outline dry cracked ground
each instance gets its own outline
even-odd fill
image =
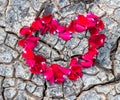
[[[0,0],[0,100],[120,100],[120,0]],[[74,82],[67,79],[64,84],[58,85],[59,84],[50,85],[49,82],[45,81],[42,75],[32,75],[29,71],[28,67],[25,63],[24,59],[21,58],[21,54],[22,48],[18,47],[17,42],[20,37],[18,33],[19,29],[24,26],[29,26],[35,17],[44,15],[50,13],[54,14],[54,17],[58,19],[60,23],[66,25],[79,13],[85,14],[90,11],[93,12],[101,17],[105,24],[105,30],[103,31],[107,37],[104,47],[100,48],[96,63],[93,67],[83,70],[84,74],[82,78]],[[38,46],[35,48],[35,52],[39,54],[43,53],[46,57],[48,64],[56,62],[65,66],[67,65],[71,57],[77,54],[82,54],[86,52],[88,46],[87,42],[87,38],[88,32],[84,32],[80,34],[76,32],[73,37],[70,41],[65,41],[61,39],[54,35],[45,34],[45,36],[41,36],[42,40],[40,41]],[[61,59],[57,59],[55,62],[56,57]]]

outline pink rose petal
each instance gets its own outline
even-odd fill
[[[59,37],[65,40],[66,40],[66,41],[71,39],[71,34],[69,32],[65,32],[61,34],[59,34]]]

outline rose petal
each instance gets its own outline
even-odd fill
[[[40,18],[36,18],[38,19],[35,19],[33,23],[31,24],[30,28],[33,32],[38,30],[43,29],[43,26],[41,22]]]
[[[69,75],[71,73],[70,69],[59,66],[58,69],[63,73],[66,75]]]
[[[58,23],[56,19],[53,19],[51,23],[50,28],[49,30],[51,34],[55,33],[57,29],[58,25]]]
[[[59,37],[65,40],[66,40],[66,41],[71,39],[71,34],[69,32],[65,32],[61,34],[59,34]]]
[[[98,48],[104,45],[105,40],[106,36],[103,34],[98,34],[100,35],[91,36],[89,40],[89,43],[91,47],[95,47]]]
[[[75,27],[76,31],[78,32],[82,32],[86,30],[87,28],[88,27],[84,27],[80,25],[76,24]]]
[[[76,57],[77,58],[72,58],[70,62],[70,66],[74,66],[72,65],[77,64],[79,59]]]
[[[18,42],[18,45],[24,47],[25,47],[25,40],[24,39],[20,39]]]
[[[99,30],[103,30],[104,28],[104,24],[102,20],[98,20],[97,22],[97,26]]]
[[[40,55],[36,55],[35,58],[36,63],[46,62],[46,60],[44,56]]]
[[[29,48],[24,48],[24,50],[22,56],[24,58],[29,59],[33,59],[34,58],[34,54],[32,50]]]
[[[92,27],[88,29],[90,30],[89,31],[91,35],[98,35],[99,33],[99,29],[95,28],[96,27]]]
[[[65,26],[60,25],[57,27],[57,31],[58,33],[65,32],[66,28]]]
[[[44,78],[49,81],[50,81],[51,84],[54,84],[54,75],[53,71],[51,67],[47,68],[45,73],[44,74]]]
[[[88,22],[86,17],[83,15],[80,14],[76,17],[75,22],[81,26],[85,26],[83,27],[87,26]]]
[[[93,58],[98,54],[98,50],[96,48],[92,47],[91,46],[88,50],[88,52],[81,57],[85,60],[95,59]]]
[[[52,20],[52,16],[53,15],[49,14],[44,16],[41,18],[42,23],[47,24],[49,24]]]
[[[99,17],[91,12],[90,11],[87,15],[87,18],[91,18],[98,19]]]
[[[69,76],[68,74],[68,78],[71,80],[77,80],[79,77],[80,76],[72,72]]]
[[[40,65],[35,65],[34,67],[30,67],[30,69],[31,73],[36,74],[40,74],[41,73],[41,69]]]
[[[63,77],[59,77],[61,78],[57,78],[55,81],[56,83],[61,84],[65,81],[65,78]]]
[[[80,63],[83,67],[88,68],[92,66],[93,64],[93,60],[87,60],[84,62],[80,62]]]
[[[69,26],[68,24],[67,31],[71,33],[75,32],[75,22],[72,20],[70,24]]]
[[[24,27],[22,28],[21,28],[19,33],[21,34],[19,35],[26,36],[27,37],[32,35],[32,33],[29,27]]]
[[[59,84],[64,82],[65,81],[64,74],[62,71],[64,70],[61,71],[59,68],[60,68],[60,65],[56,64],[52,64],[51,67],[53,69],[55,80],[55,82],[59,83]],[[64,71],[65,73],[65,70]]]
[[[35,60],[33,59],[26,59],[26,64],[27,64],[31,67],[33,67],[35,64]]]
[[[71,66],[71,73],[72,74],[68,75],[68,78],[72,80],[77,80],[80,76],[81,78],[83,74],[82,73],[82,66],[81,65],[79,66]]]

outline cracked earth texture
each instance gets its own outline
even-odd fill
[[[0,100],[120,100],[120,0],[0,0]],[[105,30],[103,31],[107,37],[104,47],[100,48],[96,63],[93,67],[83,70],[84,74],[82,78],[74,82],[67,79],[64,83],[60,85],[56,84],[52,85],[45,81],[42,75],[33,75],[29,72],[29,68],[25,65],[25,61],[21,57],[22,48],[17,46],[17,42],[20,37],[18,33],[20,28],[24,26],[29,26],[32,21],[33,21],[35,17],[44,15],[50,13],[54,15],[54,17],[58,19],[60,23],[66,25],[79,13],[85,14],[90,11],[93,12],[101,17],[105,24]],[[48,65],[55,62],[67,66],[71,56],[78,54],[82,54],[86,52],[88,44],[85,31],[81,34],[75,33],[73,37],[70,41],[65,41],[59,38],[55,35],[46,34],[45,36],[41,36],[42,40],[39,43],[35,50],[36,53],[41,54],[41,53],[45,55]],[[57,58],[63,58],[56,61],[53,61]]]

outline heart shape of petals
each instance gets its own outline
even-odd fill
[[[24,27],[20,29],[20,36],[24,38],[18,41],[18,45],[22,47],[23,47],[23,51],[22,56],[26,61],[26,63],[29,67],[31,73],[36,74],[43,74],[44,78],[50,82],[52,84],[56,83],[60,84],[64,82],[66,79],[67,76],[70,80],[77,80],[77,79],[82,77],[83,73],[82,72],[82,68],[88,68],[92,66],[94,64],[96,56],[98,55],[98,49],[103,46],[106,38],[107,37],[103,34],[101,34],[101,30],[105,29],[104,28],[104,24],[102,20],[96,15],[91,12],[90,12],[85,16],[81,14],[77,14],[79,15],[74,19],[66,26],[60,25],[57,20],[53,18],[51,14],[46,15],[41,17],[35,18],[35,19],[32,24],[28,27]],[[88,40],[89,45],[87,53],[71,58],[71,60],[68,66],[69,67],[65,67],[55,63],[48,66],[45,57],[42,55],[36,55],[34,52],[34,48],[38,45],[38,41],[41,39],[35,35],[39,30],[41,35],[43,35],[49,32],[51,34],[57,34],[59,38],[63,38],[62,39],[67,41],[71,39],[74,32],[79,32],[88,31],[90,32],[90,36]]]

